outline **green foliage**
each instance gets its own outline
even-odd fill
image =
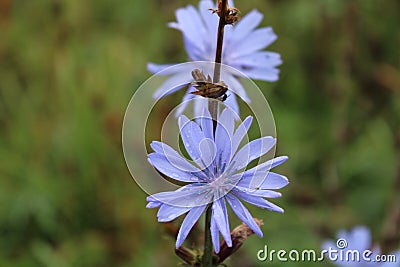
[[[163,224],[156,223],[154,211],[145,209],[145,195],[132,180],[124,162],[121,146],[121,129],[124,111],[134,90],[150,75],[146,70],[146,62],[169,63],[186,61],[179,32],[166,28],[166,22],[173,21],[175,8],[197,1],[105,1],[76,1],[58,0],[22,1],[0,0],[0,266],[19,267],[30,266],[84,267],[97,266],[176,266],[179,261],[174,254],[174,240],[167,235]],[[233,266],[266,266],[272,264],[257,262],[256,254],[265,244],[276,249],[317,249],[324,238],[333,237],[336,230],[363,223],[371,228],[375,239],[391,250],[400,244],[388,243],[386,228],[390,223],[389,214],[400,206],[394,199],[400,192],[394,181],[400,179],[400,157],[399,4],[396,0],[378,1],[374,0],[356,1],[339,0],[263,1],[235,1],[244,14],[255,7],[265,14],[263,25],[271,25],[280,38],[269,48],[282,54],[281,80],[274,84],[258,82],[268,99],[276,119],[278,134],[278,155],[288,155],[291,159],[278,170],[287,175],[291,182],[282,199],[275,201],[286,209],[285,215],[267,213],[257,209],[250,209],[255,216],[264,220],[264,238],[251,237],[237,254],[226,263]],[[275,263],[274,266],[310,266],[310,263]]]

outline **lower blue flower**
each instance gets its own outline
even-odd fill
[[[350,230],[351,231],[340,230],[337,235],[337,241],[327,240],[323,242],[322,249],[323,249],[329,252],[325,255],[331,260],[334,265],[341,267],[359,267],[363,266],[367,267],[400,267],[400,250],[395,251],[382,258],[381,250],[379,245],[373,246],[370,230],[364,226],[357,226]],[[330,258],[329,251],[336,250],[337,254],[332,254],[333,258]],[[389,255],[393,256],[390,258],[386,257]],[[381,261],[386,258],[387,261]]]
[[[282,213],[283,209],[272,203],[264,198],[277,198],[282,195],[274,190],[283,188],[288,184],[288,180],[285,176],[269,171],[274,167],[286,161],[287,157],[283,156],[272,159],[246,170],[248,164],[264,155],[276,145],[276,139],[270,136],[257,139],[247,143],[239,148],[252,122],[252,116],[247,117],[235,130],[235,116],[229,109],[225,109],[218,117],[215,134],[213,130],[213,121],[207,109],[205,109],[203,115],[192,121],[182,115],[179,119],[180,134],[187,153],[192,161],[183,157],[176,151],[166,144],[157,141],[151,142],[151,148],[155,151],[148,155],[148,160],[158,171],[171,178],[188,184],[175,191],[155,193],[147,198],[148,203],[147,208],[159,208],[157,216],[159,222],[169,222],[182,215],[187,213],[177,236],[176,247],[181,246],[192,228],[209,204],[212,210],[211,227],[211,232],[214,249],[218,254],[220,246],[219,232],[228,246],[232,246],[228,216],[227,202],[231,207],[234,213],[259,236],[263,235],[261,230],[241,200],[259,207]]]

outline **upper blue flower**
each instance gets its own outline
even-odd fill
[[[280,55],[274,52],[262,51],[278,38],[271,27],[256,28],[262,20],[263,16],[260,12],[254,9],[233,26],[226,26],[225,30],[222,59],[222,63],[238,70],[248,77],[254,79],[268,81],[278,81],[278,77],[279,71],[276,67],[282,63]],[[199,2],[199,9],[197,10],[191,4],[184,8],[179,8],[176,12],[176,16],[177,22],[168,23],[170,27],[180,30],[183,35],[184,44],[190,61],[214,61],[215,57],[218,22],[219,18],[216,14],[212,14],[209,8],[214,8],[215,6],[211,0],[203,0]],[[189,83],[193,80],[190,74],[192,70],[186,70],[176,69],[169,72],[163,73],[172,76],[155,92],[154,97],[157,98],[170,94],[182,88],[184,86],[176,86]],[[246,102],[250,102],[245,90],[239,81],[237,76],[228,73],[220,78],[222,79],[234,93],[226,100],[226,104],[238,113],[238,106],[235,94],[237,94]],[[166,68],[175,65],[160,65],[149,63],[147,69],[153,73],[156,73]],[[184,97],[184,101],[188,100],[197,96],[188,93],[194,91],[192,86]],[[230,0],[230,7],[234,5]],[[171,90],[171,85],[176,88]],[[184,107],[179,110],[181,112]]]
[[[232,246],[226,201],[227,201],[236,215],[258,235],[262,236],[261,230],[249,212],[239,199],[259,207],[278,212],[283,212],[283,209],[263,198],[276,198],[282,195],[272,190],[283,188],[288,184],[288,179],[284,176],[268,171],[272,168],[286,161],[287,157],[283,156],[272,159],[245,171],[249,163],[267,153],[276,144],[276,139],[272,137],[263,137],[252,141],[239,148],[240,143],[246,135],[252,121],[252,117],[248,117],[234,130],[235,121],[233,113],[226,108],[219,116],[214,135],[213,130],[213,122],[206,108],[203,116],[193,121],[182,115],[179,119],[180,134],[187,153],[191,157],[192,162],[183,157],[176,151],[164,143],[155,141],[150,144],[155,153],[149,154],[148,160],[158,171],[171,178],[188,184],[175,191],[157,193],[148,197],[148,208],[159,208],[157,221],[166,222],[173,220],[184,213],[188,212],[182,224],[177,237],[176,248],[183,243],[191,229],[208,205],[212,203],[211,231],[213,244],[216,252],[219,252],[219,233],[220,231],[228,246]]]
[[[338,244],[330,240],[326,241],[322,244],[322,248],[327,250],[331,249],[340,250],[342,249],[344,253],[344,257],[342,260],[338,259],[333,261],[336,266],[345,267],[361,267],[365,266],[372,267],[400,267],[400,250],[390,253],[391,255],[395,255],[397,261],[393,262],[381,262],[377,261],[376,256],[381,256],[381,251],[379,245],[373,247],[372,244],[371,235],[369,229],[363,226],[357,226],[350,231],[340,230],[337,235],[338,240],[343,238],[345,241],[345,245],[338,248]],[[350,251],[359,251],[359,261],[353,261]],[[363,259],[363,252],[369,249],[372,253],[372,255],[366,255],[370,260]],[[349,252],[350,258],[346,260],[346,252]]]

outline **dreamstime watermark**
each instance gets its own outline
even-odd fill
[[[361,251],[354,249],[348,249],[348,245],[347,240],[341,238],[336,241],[337,248],[328,247],[330,248],[319,251],[312,249],[296,250],[298,249],[287,250],[283,249],[277,250],[273,249],[269,250],[268,245],[263,246],[265,247],[257,252],[257,259],[260,261],[271,261],[269,262],[278,261],[285,262],[289,261],[298,262],[321,262],[327,259],[333,262],[397,262],[396,255],[378,255],[369,249]]]

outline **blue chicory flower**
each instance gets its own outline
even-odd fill
[[[262,51],[277,39],[277,35],[273,31],[271,27],[256,28],[262,20],[263,16],[260,12],[254,9],[233,26],[226,26],[225,31],[223,48],[222,63],[238,70],[245,76],[254,79],[274,82],[278,80],[279,69],[276,67],[282,63],[280,55],[274,52]],[[216,14],[212,14],[209,8],[216,7],[211,0],[201,0],[197,11],[193,5],[177,9],[176,14],[177,22],[168,23],[170,27],[180,30],[182,33],[186,50],[190,61],[204,61],[213,62],[215,57],[217,31],[219,18]],[[172,75],[158,89],[153,96],[157,99],[172,93],[180,89],[193,80],[190,74],[192,70],[183,70],[176,68],[165,72],[164,75]],[[238,113],[239,109],[235,93],[239,96],[248,103],[250,102],[245,90],[239,80],[237,74],[230,73],[222,74],[221,78],[235,94],[230,95],[226,101],[227,105]],[[174,65],[159,65],[152,63],[148,63],[148,70],[153,73],[156,73]],[[189,93],[194,91],[194,87],[190,87],[185,95],[183,99],[183,105],[178,111],[178,115],[185,107],[186,100],[199,97]],[[231,8],[233,6],[233,2],[229,0]],[[174,85],[174,89],[171,90],[170,84]]]
[[[215,135],[213,131],[213,122],[207,109],[204,110],[204,115],[192,121],[182,114],[179,119],[180,134],[186,151],[193,161],[192,163],[166,144],[158,141],[152,141],[151,148],[155,151],[148,155],[148,160],[158,171],[171,178],[188,184],[175,191],[157,193],[147,197],[148,204],[147,208],[160,208],[157,215],[159,223],[171,221],[183,214],[187,213],[177,236],[176,247],[181,246],[193,226],[210,203],[212,210],[211,229],[213,245],[217,254],[220,246],[219,233],[220,231],[228,246],[232,246],[226,201],[231,206],[234,213],[258,235],[262,237],[262,232],[248,210],[239,199],[256,206],[270,210],[282,213],[283,209],[265,199],[281,197],[281,193],[272,190],[284,188],[288,183],[288,179],[284,176],[270,171],[270,169],[286,161],[288,157],[282,156],[266,161],[252,168],[245,170],[248,164],[254,160],[264,155],[275,146],[276,139],[270,136],[256,139],[239,147],[251,124],[252,116],[247,117],[235,130],[235,119],[232,112],[226,108],[218,117]]]
[[[335,242],[331,240],[326,241],[322,244],[322,248],[326,250],[333,249],[338,251],[342,250],[343,258],[337,257],[339,258],[331,261],[337,266],[344,267],[359,267],[363,266],[374,267],[400,267],[400,250],[388,254],[395,255],[397,261],[393,262],[380,262],[376,260],[376,256],[381,255],[381,250],[379,245],[372,246],[371,234],[369,229],[364,226],[355,226],[351,231],[340,230],[337,235],[337,237],[342,243],[338,244],[339,240]],[[371,260],[364,259],[363,254],[365,250],[369,250],[373,253],[370,255],[365,255]],[[359,261],[357,258],[358,256],[353,260],[351,251],[359,251]],[[346,258],[346,254],[347,252],[350,258]]]

